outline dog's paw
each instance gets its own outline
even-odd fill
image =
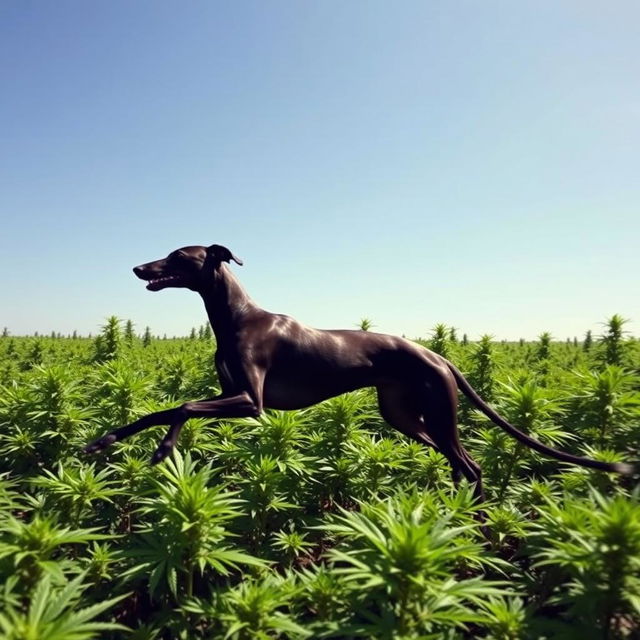
[[[90,443],[83,449],[86,454],[92,454],[105,449],[118,439],[114,433],[110,433]]]
[[[151,465],[155,465],[161,462],[170,455],[173,449],[174,445],[171,441],[163,441],[158,447],[154,453],[151,458]]]

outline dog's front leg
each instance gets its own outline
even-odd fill
[[[262,409],[261,405],[253,400],[248,392],[243,392],[235,395],[223,395],[207,400],[185,403],[179,407],[149,414],[130,424],[116,429],[87,445],[84,450],[87,453],[94,453],[105,449],[116,441],[120,441],[149,427],[165,424],[172,425],[152,459],[155,464],[165,458],[175,444],[181,428],[188,419],[194,417],[212,418],[217,417],[254,417],[259,415]]]
[[[205,418],[226,417],[230,418],[249,417],[256,417],[260,415],[262,409],[250,397],[246,392],[237,396],[221,397],[202,401],[185,403],[181,408],[185,415],[184,419],[172,425],[151,458],[151,464],[156,464],[162,461],[170,454],[177,442],[181,429],[187,419],[194,417]]]

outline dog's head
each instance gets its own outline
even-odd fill
[[[223,246],[214,244],[208,247],[202,246],[189,246],[178,249],[172,252],[165,258],[143,264],[133,268],[135,275],[148,283],[146,288],[154,292],[168,287],[187,288],[197,292],[207,283],[215,270],[219,269],[221,264],[232,260],[242,266],[242,261],[232,254],[230,250]]]

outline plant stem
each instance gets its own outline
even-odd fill
[[[502,504],[507,488],[510,483],[516,463],[521,456],[523,447],[519,442],[515,444],[513,454],[508,465],[506,474],[500,488],[499,493],[498,499],[500,504]]]

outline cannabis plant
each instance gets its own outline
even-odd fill
[[[214,574],[228,575],[232,570],[248,565],[261,566],[263,562],[233,547],[228,541],[230,534],[226,527],[227,523],[240,515],[240,500],[222,484],[213,483],[213,469],[208,465],[197,468],[188,452],[183,458],[177,450],[173,457],[157,468],[159,476],[152,480],[152,486],[147,495],[141,498],[139,512],[144,522],[137,527],[137,540],[127,554],[138,563],[129,572],[129,576],[148,577],[149,591],[153,597],[160,588],[176,600],[183,595],[193,596],[195,577],[209,571]]]

